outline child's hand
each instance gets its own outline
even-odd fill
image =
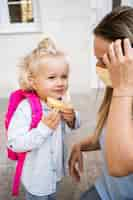
[[[50,128],[52,129],[56,129],[60,121],[61,117],[58,111],[53,110],[53,111],[50,112],[47,116],[43,116],[41,121]]]
[[[70,128],[74,128],[75,120],[75,113],[73,108],[68,108],[64,109],[61,113],[61,114],[63,118],[66,122]]]

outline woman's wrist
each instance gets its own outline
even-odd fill
[[[133,86],[132,88],[130,87],[120,87],[118,88],[114,88],[113,91],[113,97],[133,97]]]
[[[80,143],[79,144],[80,151],[84,152],[93,150],[93,148],[90,141],[84,140],[86,141],[83,141]]]
[[[74,144],[74,147],[79,149],[80,151],[84,151],[83,148],[84,150],[84,145],[82,144],[82,140],[81,142]]]

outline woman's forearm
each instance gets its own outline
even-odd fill
[[[114,91],[111,104],[111,105],[107,122],[107,130],[105,144],[106,155],[108,168],[111,175],[118,176],[124,176],[129,174],[133,172],[133,128],[132,111],[132,107],[133,97],[121,95],[115,96],[115,89]]]
[[[94,135],[91,135],[89,136],[79,143],[80,145],[81,151],[93,151],[101,149],[100,148],[99,142],[95,142],[94,139]]]

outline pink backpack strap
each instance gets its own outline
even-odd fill
[[[25,95],[29,102],[31,107],[32,113],[32,120],[30,125],[30,129],[35,128],[40,120],[41,120],[42,114],[42,107],[39,97],[34,93],[25,93]]]
[[[8,107],[5,118],[5,127],[7,130],[10,123],[10,119],[11,121],[12,116],[16,109],[18,105],[25,97],[23,94],[24,94],[23,90],[19,89],[20,90],[17,90],[11,93],[9,100]]]
[[[21,178],[23,167],[27,152],[23,152],[25,153],[19,153],[18,155],[18,159],[16,167],[14,176],[13,176],[12,191],[12,195],[14,196],[18,196],[19,194],[19,188],[21,180]]]
[[[27,98],[30,104],[32,112],[32,119],[29,130],[36,127],[38,123],[41,119],[42,115],[42,108],[40,100],[36,94],[31,92],[32,93],[28,92],[23,92],[24,97]],[[24,153],[18,153],[18,160],[15,173],[13,181],[12,195],[15,196],[17,196],[19,193],[19,188],[21,179],[22,171],[23,167],[27,152],[22,152]]]

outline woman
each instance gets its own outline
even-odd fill
[[[94,50],[97,60],[96,69],[99,76],[104,82],[106,86],[105,95],[98,114],[98,120],[94,135],[90,135],[84,140],[73,146],[69,161],[69,167],[70,175],[78,181],[80,180],[80,175],[83,170],[83,163],[82,152],[101,149],[103,160],[103,171],[101,176],[92,187],[87,190],[81,197],[82,200],[102,199],[103,200],[129,200],[133,199],[133,127],[133,114],[132,110],[133,96],[133,51],[132,47],[133,41],[133,8],[124,6],[115,9],[104,17],[94,30]]]

